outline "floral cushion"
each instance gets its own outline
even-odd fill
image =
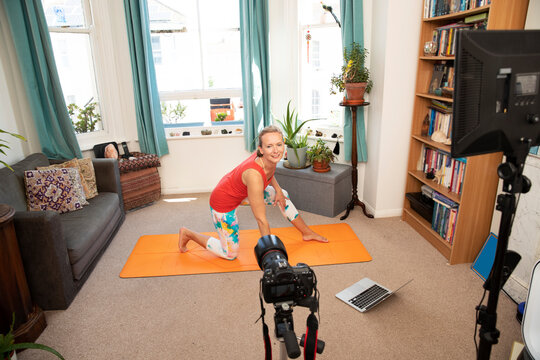
[[[97,183],[96,182],[95,172],[91,158],[85,158],[81,159],[78,159],[78,164],[80,168],[80,171],[87,185],[88,191],[89,192],[85,192],[86,198],[90,199],[98,195]]]
[[[81,209],[83,206],[81,201],[77,195],[71,180],[70,170],[65,169],[52,169],[48,170],[33,170],[25,171],[24,178],[26,189],[28,211],[41,211],[50,210],[62,213]]]

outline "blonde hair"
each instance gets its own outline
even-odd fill
[[[267,126],[261,130],[258,136],[258,146],[262,148],[262,137],[267,134],[272,133],[279,133],[283,139],[283,134],[280,128],[274,125],[270,125],[268,126]],[[258,157],[262,157],[262,152],[261,154],[258,148],[257,151],[257,155]]]

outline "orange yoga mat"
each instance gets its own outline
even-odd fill
[[[121,278],[146,277],[246,271],[260,270],[254,254],[254,248],[260,236],[259,230],[240,230],[240,251],[238,257],[232,261],[220,258],[190,240],[188,244],[189,252],[181,253],[178,248],[178,234],[152,235],[147,235],[140,237],[120,274]],[[349,225],[345,223],[310,226],[313,230],[330,240],[327,244],[313,241],[303,241],[299,232],[294,227],[274,228],[271,233],[278,236],[285,246],[288,256],[288,261],[292,265],[302,262],[311,266],[350,263],[370,261],[371,257]],[[217,233],[204,233],[216,237]]]

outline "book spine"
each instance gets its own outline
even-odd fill
[[[459,205],[436,191],[433,191],[434,211],[432,225],[432,229],[438,233],[442,238],[451,244],[453,243],[453,238],[457,216],[459,209]]]
[[[457,208],[459,205],[453,201],[436,191],[434,191],[433,194],[433,200],[441,203],[450,208]]]

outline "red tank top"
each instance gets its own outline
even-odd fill
[[[265,189],[273,178],[273,174],[269,179],[267,179],[264,171],[260,165],[255,162],[256,157],[256,153],[254,153],[234,169],[222,178],[211,194],[210,199],[210,206],[216,211],[224,213],[232,210],[239,206],[244,199],[248,197],[247,186],[242,181],[242,175],[244,171],[251,168],[259,171],[263,180]]]

